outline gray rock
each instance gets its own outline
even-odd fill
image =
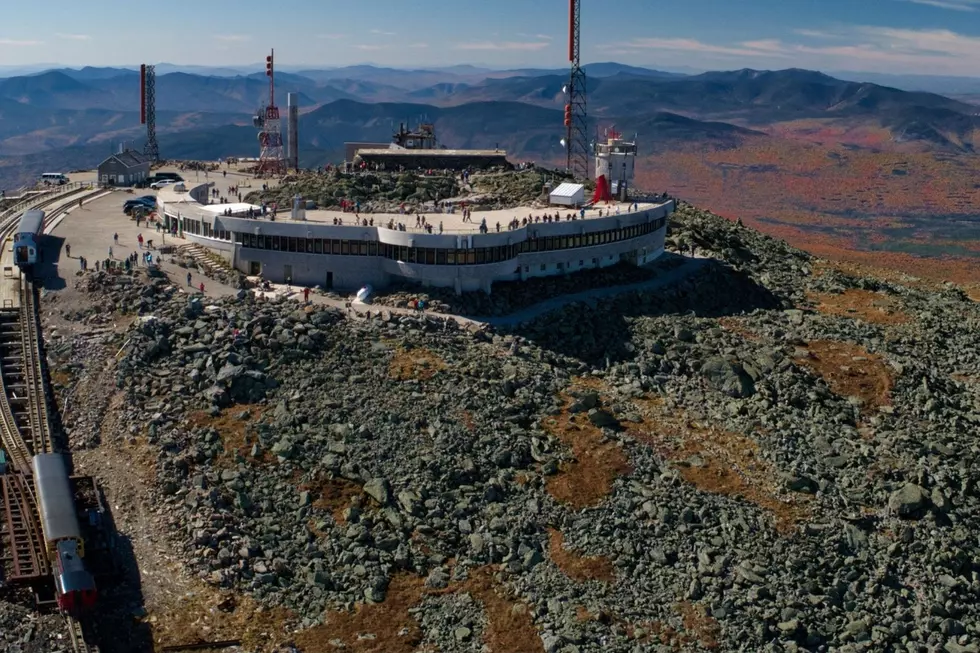
[[[908,483],[901,488],[892,493],[889,497],[888,504],[890,510],[900,516],[912,516],[923,508],[927,502],[927,497],[925,492],[919,485]]]

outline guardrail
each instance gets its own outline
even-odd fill
[[[24,200],[19,203],[0,212],[0,221],[4,220],[14,214],[24,211],[41,202],[73,193],[82,188],[96,186],[96,182],[70,182],[70,183],[54,187],[50,192],[46,192]]]

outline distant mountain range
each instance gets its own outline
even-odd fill
[[[590,128],[615,125],[622,131],[639,133],[643,151],[683,144],[709,148],[732,148],[744,140],[766,138],[770,132],[812,124],[839,130],[873,130],[888,135],[896,146],[940,149],[951,152],[973,152],[980,107],[938,94],[906,91],[867,82],[844,81],[821,73],[797,69],[774,71],[743,70],[684,75],[612,63],[588,65]],[[313,166],[340,158],[344,140],[387,141],[400,122],[435,121],[440,141],[450,147],[503,147],[519,159],[554,159],[561,156],[561,117],[567,73],[563,70],[522,70],[500,71],[464,66],[435,70],[404,70],[366,66],[277,73],[277,101],[285,107],[287,93],[298,93],[302,113],[300,124],[302,163]],[[119,67],[50,70],[36,74],[0,79],[0,187],[11,187],[46,168],[92,167],[119,142],[132,141],[141,146],[144,132],[139,123],[139,74],[134,70]],[[160,65],[156,85],[158,133],[163,154],[169,157],[213,159],[223,156],[255,156],[259,150],[250,118],[268,96],[265,73],[220,75],[168,72]]]

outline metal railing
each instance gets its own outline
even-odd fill
[[[60,186],[57,186],[46,192],[42,192],[30,198],[25,199],[13,206],[3,210],[0,214],[0,221],[4,220],[10,216],[26,210],[40,202],[59,197],[75,192],[83,188],[96,186],[96,182],[71,182]]]

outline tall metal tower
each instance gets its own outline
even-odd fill
[[[589,175],[589,161],[590,157],[586,100],[586,75],[580,63],[581,19],[581,0],[569,0],[569,59],[571,66],[569,82],[566,88],[566,101],[564,119],[566,134],[564,141],[567,155],[566,168],[568,172],[583,179],[587,179]]]
[[[155,125],[155,66],[143,64],[140,69],[140,79],[141,107],[140,112],[141,124],[146,125],[147,133],[147,140],[144,146],[143,154],[153,161],[160,161],[159,147],[156,136]]]
[[[266,74],[269,79],[269,102],[267,106],[259,111],[253,119],[254,126],[259,129],[258,139],[260,144],[260,157],[256,172],[257,175],[281,176],[287,172],[281,127],[280,113],[275,101],[274,66],[274,49],[266,59]]]

